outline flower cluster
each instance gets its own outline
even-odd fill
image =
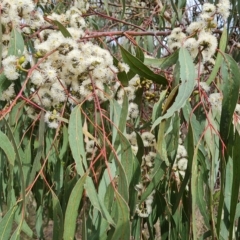
[[[175,170],[175,177],[177,182],[180,182],[181,178],[184,178],[188,163],[187,152],[184,146],[185,145],[179,144],[177,151],[177,153],[175,161],[173,167],[174,172]]]
[[[86,100],[92,101],[95,95],[102,101],[106,101],[110,97],[119,89],[119,86],[114,86],[116,74],[119,70],[113,65],[113,59],[109,52],[90,42],[80,42],[81,37],[85,34],[86,23],[82,15],[88,8],[88,3],[87,5],[82,1],[78,1],[64,14],[51,13],[45,20],[42,13],[36,10],[36,6],[31,0],[25,1],[15,1],[13,0],[9,2],[5,1],[2,2],[3,13],[2,17],[5,30],[3,37],[3,61],[4,73],[8,80],[17,81],[22,71],[29,71],[25,68],[30,61],[30,54],[25,48],[24,52],[20,53],[21,57],[17,57],[12,55],[8,55],[9,40],[9,33],[13,27],[26,34],[32,34],[33,38],[35,52],[34,56],[31,60],[31,65],[40,61],[37,68],[35,68],[30,77],[32,101],[46,109],[46,113],[45,120],[50,128],[57,128],[60,122],[56,118],[52,119],[56,114],[53,112],[61,112],[61,108],[66,102],[70,105],[75,105]],[[71,37],[64,37],[61,32],[52,28],[51,21],[57,21],[65,26]],[[131,94],[130,101],[135,98],[134,93],[135,89],[130,82],[130,86],[124,89],[121,88],[118,93],[119,103],[121,102],[124,92]],[[2,95],[1,100],[8,101],[14,97],[14,85],[12,84]],[[136,118],[139,114],[138,106],[132,102],[129,105],[129,118]],[[128,71],[129,67],[123,63],[118,65],[121,70]],[[45,6],[49,2],[45,1],[39,3]],[[108,93],[106,95],[105,86],[108,86]],[[34,32],[37,28],[39,32],[37,36]]]
[[[177,153],[173,166],[174,175],[177,182],[178,183],[180,183],[182,178],[184,178],[186,170],[187,170],[188,161],[188,157],[186,148],[184,147],[182,138],[180,137],[178,141],[178,146]]]
[[[221,112],[222,106],[222,95],[219,93],[212,93],[211,95],[210,93],[208,100],[213,110],[218,110],[216,111]]]
[[[169,49],[174,50],[178,49],[182,46],[186,48],[194,59],[201,53],[202,62],[204,63],[214,61],[212,58],[216,50],[217,46],[217,38],[213,34],[213,30],[217,29],[217,23],[215,20],[215,15],[220,14],[225,22],[229,15],[229,11],[230,5],[229,0],[221,0],[217,5],[217,9],[213,4],[207,3],[203,4],[202,12],[199,17],[199,20],[190,24],[186,29],[188,35],[183,32],[181,28],[178,27],[173,29],[171,33],[168,38],[168,43]]]

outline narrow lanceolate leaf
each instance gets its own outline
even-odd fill
[[[174,53],[166,57],[158,59],[154,58],[145,58],[144,61],[145,64],[151,67],[157,67],[163,69],[165,69],[172,66],[177,63],[177,61],[179,57],[179,51],[175,51]]]
[[[225,58],[221,69],[222,71],[223,86],[222,89],[223,98],[222,105],[222,111],[220,125],[220,134],[224,143],[228,143],[228,136],[233,114],[238,98],[240,83],[240,78],[239,80],[240,72],[238,66],[234,59],[230,56],[226,54],[223,54]]]
[[[125,0],[121,0],[122,5],[122,9],[121,12],[122,10],[121,19],[125,18],[124,17],[125,11],[125,5],[126,7]]]
[[[72,38],[71,34],[69,32],[59,21],[55,20],[53,21],[52,21],[54,25],[56,25],[64,37],[67,37]]]
[[[13,147],[10,141],[6,135],[2,132],[0,130],[0,148],[2,148],[2,149],[5,153],[7,157],[9,162],[12,166],[14,165],[15,157],[15,152]]]
[[[95,187],[91,178],[89,176],[86,181],[85,188],[86,191],[91,203],[93,206],[95,208],[100,212],[102,216],[107,222],[113,226],[115,226],[115,224],[112,218],[107,210],[107,209],[102,200],[98,195],[96,191]]]
[[[130,239],[130,224],[129,213],[129,209],[128,205],[117,191],[115,194],[117,206],[117,222],[114,234],[113,233],[112,239],[119,240],[125,240]]]
[[[197,224],[198,220],[197,211],[198,208],[197,203],[197,185],[198,167],[197,156],[200,143],[200,140],[194,150],[193,158],[192,159],[191,178],[191,184],[192,202],[192,225],[193,239],[197,239]],[[189,128],[191,128],[192,135],[191,138],[192,140],[194,135],[192,125],[190,120]]]
[[[233,235],[233,231],[235,220],[236,211],[238,202],[239,191],[240,181],[240,173],[239,175],[240,169],[240,160],[239,162],[240,157],[240,153],[239,149],[240,143],[240,137],[237,131],[235,134],[235,138],[233,152],[233,180],[231,194],[230,221],[230,225],[229,229],[230,233],[229,235],[229,239],[232,239]]]
[[[52,199],[53,213],[53,220],[54,224],[53,229],[53,235],[52,239],[54,240],[58,240],[63,238],[63,216],[62,209],[58,198],[53,191],[52,195]],[[75,191],[77,190],[72,189]],[[73,191],[72,193],[74,194]],[[76,198],[75,201],[77,200]],[[77,197],[79,197],[78,195]],[[77,203],[76,204],[77,206]],[[74,207],[75,209],[75,206]],[[76,212],[77,214],[77,211]]]
[[[17,29],[13,28],[11,33],[9,46],[8,51],[8,56],[10,55],[21,56],[23,54],[24,46],[24,41],[22,36],[18,31]]]
[[[73,110],[70,116],[69,122],[69,126],[68,130],[69,134],[69,142],[72,153],[74,159],[76,164],[76,168],[79,175],[83,176],[85,171],[84,171],[83,165],[87,170],[86,155],[84,147],[83,130],[81,113],[81,109],[80,104],[73,109]]]
[[[194,88],[195,82],[195,76],[194,65],[191,57],[187,50],[183,48],[181,48],[179,53],[180,71],[181,84],[180,84],[177,95],[174,102],[164,115],[158,118],[153,124],[152,129],[153,129],[158,125],[160,124],[163,119],[166,119],[172,116],[175,112],[180,110],[185,104],[186,102],[189,98]]]
[[[12,82],[8,80],[4,74],[5,73],[1,73],[0,76],[0,99],[2,96],[3,91],[4,91],[10,86]]]
[[[76,220],[78,215],[78,211],[79,205],[81,200],[85,182],[88,175],[88,173],[87,173],[81,177],[76,184],[73,189],[69,198],[69,199],[66,210],[64,225],[64,230],[63,239],[66,240],[73,240],[74,238],[76,227]]]
[[[228,28],[224,27],[220,41],[219,49],[220,51],[218,52],[216,60],[212,71],[207,81],[206,80],[207,84],[211,84],[212,80],[213,81],[217,75],[219,69],[222,63],[223,59],[222,53],[225,51],[227,40],[227,29]]]
[[[141,76],[148,79],[153,81],[156,83],[165,85],[168,83],[166,79],[163,76],[159,75],[156,74],[145,65],[137,58],[135,57],[125,49],[124,48],[120,46],[121,51],[124,62],[126,62],[129,66],[132,71],[140,76]]]
[[[16,204],[15,206],[12,207],[5,215],[0,223],[0,240],[5,240],[9,239],[12,228],[13,221],[14,219],[14,215],[17,208]]]

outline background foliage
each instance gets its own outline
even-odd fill
[[[1,210],[0,239],[46,239],[46,228],[53,239],[238,239],[240,234],[240,207],[239,203],[240,165],[240,141],[239,68],[239,23],[240,1],[207,1],[213,5],[204,5],[205,1],[80,1],[43,1],[1,1],[1,28],[0,123],[0,204]],[[203,22],[194,29],[193,22]]]

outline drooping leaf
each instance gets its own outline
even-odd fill
[[[186,102],[189,98],[194,88],[195,82],[195,71],[193,71],[194,67],[194,65],[191,57],[187,50],[183,48],[181,48],[179,53],[180,71],[181,84],[178,90],[178,93],[176,97],[174,102],[164,115],[158,118],[153,124],[152,129],[153,129],[158,125],[160,124],[163,119],[166,119],[170,117],[174,114],[174,112],[178,111],[184,106]]]
[[[127,73],[124,71],[122,72],[118,72],[117,77],[118,75],[118,79],[121,83],[123,87],[127,87],[128,85],[129,80],[128,77]]]
[[[220,41],[219,47],[220,51],[220,52],[217,53],[217,57],[213,68],[210,75],[207,80],[206,83],[210,85],[213,80],[214,80],[217,75],[218,71],[221,66],[223,60],[223,56],[222,55],[225,50],[227,42],[227,29],[228,28],[224,27]]]
[[[14,218],[15,211],[17,210],[17,205],[16,205],[9,209],[9,210],[4,216],[1,222],[0,223],[0,240],[5,240],[9,239],[12,228],[12,226]]]
[[[115,226],[115,222],[113,220],[111,216],[107,210],[102,199],[100,199],[97,193],[91,178],[89,176],[86,181],[85,188],[86,191],[91,203],[93,206],[95,208],[100,212],[102,216],[110,225]]]
[[[42,110],[39,121],[38,134],[38,142],[37,151],[33,161],[32,168],[30,175],[30,177],[29,181],[31,182],[33,181],[36,174],[40,169],[41,167],[40,161],[44,156],[44,140],[45,126],[44,117],[44,113]]]
[[[72,190],[67,206],[66,213],[65,212],[64,228],[63,239],[66,240],[73,240],[74,238],[76,226],[76,220],[78,215],[78,211],[79,205],[81,200],[85,182],[88,175],[88,173],[85,173],[77,182],[73,189]]]
[[[59,21],[55,20],[52,21],[54,25],[56,25],[64,37],[67,38],[67,37],[72,38],[71,34],[69,32]]]
[[[114,233],[112,237],[112,239],[120,240],[127,239],[125,240],[130,239],[130,227],[129,210],[128,205],[117,191],[115,194],[117,206],[117,221]]]
[[[11,33],[9,45],[8,52],[8,56],[13,55],[18,56],[22,56],[24,49],[24,41],[22,36],[18,31],[17,29],[13,28]]]
[[[29,225],[25,220],[22,225],[22,227],[21,231],[25,233],[25,234],[31,238],[33,238],[33,231]],[[21,221],[22,216],[21,215],[21,211],[20,214],[16,214],[19,212],[16,212],[15,215],[15,219],[14,219],[17,224],[19,225],[22,220]]]
[[[60,203],[60,202],[57,196],[52,192],[52,197],[53,215],[53,223],[54,221],[53,230],[53,235],[52,239],[55,240],[62,239],[63,237],[63,216],[62,209]],[[78,203],[78,199],[75,198],[75,204],[77,205]],[[81,192],[77,192],[80,194],[76,197],[81,198]],[[80,188],[80,191],[81,191],[81,187],[80,186],[78,189]],[[77,190],[72,189],[74,190],[72,192]],[[77,206],[74,206],[75,209]],[[70,222],[69,224],[71,224]],[[76,212],[77,214],[77,211]],[[74,219],[74,216],[73,217]]]
[[[150,80],[154,81],[154,82],[159,84],[166,85],[167,83],[167,81],[163,76],[159,75],[156,74],[145,65],[137,58],[135,57],[121,46],[120,47],[123,59],[129,66],[132,71],[137,74]]]
[[[121,18],[122,20],[124,18],[125,10],[126,7],[125,0],[121,0],[122,5],[122,9]]]
[[[139,46],[137,46],[135,52],[136,50],[136,56],[140,61],[144,62],[144,57],[145,59],[144,54],[142,50]]]
[[[222,139],[225,144],[228,142],[229,131],[232,120],[233,113],[235,109],[236,104],[238,100],[239,91],[240,83],[240,78],[239,80],[240,73],[239,68],[237,64],[233,58],[229,55],[225,54],[224,57],[225,62],[224,60],[221,70],[222,70],[222,80],[223,78],[222,91],[223,96],[222,105],[222,111],[220,123],[220,134]]]
[[[4,74],[5,73],[1,73],[0,76],[0,99],[2,96],[3,91],[4,91],[13,83],[9,80],[8,80]]]
[[[240,160],[239,162],[240,157],[240,153],[239,149],[240,143],[240,137],[237,131],[235,134],[235,138],[233,152],[233,168],[232,172],[233,178],[231,193],[231,199],[230,212],[230,216],[229,239],[232,239],[233,235],[235,220],[236,211],[238,203],[239,190],[240,182],[240,173],[239,175],[240,169]]]
[[[2,148],[2,149],[5,153],[8,159],[10,164],[13,166],[14,166],[15,157],[15,153],[14,148],[12,145],[12,144],[8,138],[4,133],[0,131],[0,148]]]
[[[84,170],[83,165],[87,170],[86,155],[84,147],[83,133],[83,129],[81,113],[81,109],[80,105],[79,105],[75,107],[71,113],[69,121],[69,126],[68,130],[69,134],[69,142],[73,157],[75,161],[77,171],[80,176],[83,176],[85,171]]]
[[[165,69],[174,65],[177,61],[179,57],[179,51],[175,51],[174,53],[166,57],[160,58],[159,59],[153,58],[145,58],[144,61],[145,64],[151,67],[157,67],[163,69]]]

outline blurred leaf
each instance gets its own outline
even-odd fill
[[[124,17],[126,4],[125,5],[125,0],[121,0],[122,6],[121,12],[122,11],[121,15],[121,19],[125,18]]]
[[[209,224],[210,218],[207,204],[208,204],[207,198],[205,196],[204,192],[205,188],[205,184],[204,181],[208,181],[208,177],[207,173],[205,173],[202,169],[201,172],[198,177],[197,180],[197,204],[199,208],[199,210],[203,217],[205,225],[206,225],[209,230],[210,226]],[[203,180],[204,179],[206,180]]]
[[[121,46],[119,44],[124,62],[126,62],[129,66],[133,72],[147,79],[152,80],[156,83],[166,85],[167,83],[167,81],[163,76],[159,75],[156,74],[145,65],[137,58],[135,57]]]
[[[60,22],[56,20],[52,20],[51,22],[58,27],[58,28],[64,37],[67,38],[67,37],[72,38],[71,34],[69,32]]]
[[[5,73],[1,73],[0,76],[0,99],[2,96],[3,91],[4,91],[13,83],[9,80],[8,80],[4,74]]]
[[[174,65],[178,61],[179,55],[179,51],[175,51],[174,53],[166,57],[158,59],[154,58],[147,58],[147,56],[144,60],[144,64],[145,64],[151,67],[157,67],[163,69],[169,68],[170,67]]]
[[[63,239],[66,240],[73,240],[74,238],[76,226],[76,222],[78,214],[78,211],[84,188],[84,185],[87,177],[89,173],[87,172],[78,180],[76,184],[72,190],[67,206],[66,213],[65,212],[64,228]]]
[[[240,153],[239,149],[240,143],[240,137],[237,131],[235,134],[235,138],[233,152],[233,167],[232,171],[233,179],[231,193],[231,197],[230,214],[230,218],[229,235],[229,239],[231,239],[233,238],[233,234],[235,221],[235,217],[238,201],[239,196],[240,178],[240,163],[239,158],[240,160]]]
[[[112,239],[120,240],[127,239],[125,240],[130,239],[130,224],[129,213],[129,209],[127,204],[124,200],[118,193],[119,192],[115,192],[115,196],[117,205],[117,221],[114,233],[112,237]]]
[[[37,149],[37,151],[32,164],[32,170],[31,170],[29,182],[31,182],[34,180],[36,173],[40,170],[41,166],[40,160],[43,158],[44,158],[44,140],[45,128],[44,113],[45,112],[41,111],[40,119],[39,120],[38,135],[38,139],[36,140],[38,144]]]
[[[16,205],[9,209],[9,210],[4,216],[0,223],[0,240],[5,240],[9,239],[11,233],[13,221],[14,219],[15,212],[17,209],[17,205]]]
[[[68,137],[68,130],[66,126],[67,125],[63,125],[62,132],[63,130],[62,141],[62,145],[60,149],[59,156],[60,159],[63,160],[63,158],[67,151],[68,147],[69,140]]]
[[[166,119],[170,117],[174,114],[174,112],[178,111],[184,106],[186,102],[189,98],[194,88],[195,82],[195,71],[191,70],[194,69],[194,63],[193,65],[192,59],[187,50],[183,48],[181,48],[179,53],[180,71],[181,84],[178,90],[178,93],[173,104],[171,106],[167,111],[167,113],[157,119],[153,124],[152,128],[153,130],[156,126],[160,124],[163,119]]]
[[[192,161],[191,174],[191,189],[192,197],[191,195],[192,201],[191,211],[192,215],[192,229],[193,239],[197,239],[197,224],[198,220],[197,211],[198,208],[197,203],[197,194],[198,194],[196,186],[197,186],[197,179],[199,174],[198,169],[198,163],[197,159],[199,144],[200,146],[200,141],[198,141],[196,146],[195,147],[195,143],[191,141],[189,144],[192,145],[191,148]],[[192,140],[193,138],[191,137],[195,135],[192,126],[191,121],[190,119],[189,129],[191,126],[191,129],[192,127],[191,132],[190,136]],[[194,147],[194,151],[192,154],[192,147]]]
[[[53,224],[54,222],[53,229],[53,235],[52,239],[55,240],[63,239],[63,219],[63,215],[61,206],[59,200],[56,195],[52,191],[52,198],[53,216]],[[79,190],[78,195],[74,200],[76,205],[78,204],[78,200],[77,198],[81,198],[81,187],[80,187],[76,189],[73,189],[72,193],[73,195],[75,190],[76,191]],[[76,207],[78,206],[74,206],[74,208],[78,208]],[[74,216],[72,216],[73,218],[74,220]],[[72,195],[69,197],[71,198]],[[77,185],[76,183],[75,187]],[[70,223],[69,223],[70,225],[72,224]],[[77,209],[76,212],[77,214]],[[72,225],[74,225],[73,223]],[[70,199],[69,200],[70,202]],[[80,200],[79,201],[80,203]],[[68,208],[67,209],[68,211]]]
[[[14,166],[15,158],[15,153],[14,148],[7,136],[2,132],[0,130],[0,148],[2,148],[2,149],[5,153],[8,159],[10,164],[13,166]]]
[[[106,221],[113,226],[115,226],[115,224],[105,206],[103,202],[99,197],[97,193],[91,178],[88,177],[86,181],[85,188],[86,191],[91,203],[93,206],[95,208],[100,212],[103,218],[105,218]]]
[[[27,223],[25,220],[22,225],[22,230],[21,228],[22,232],[23,232],[28,236],[31,238],[33,238],[33,231]],[[15,215],[15,219],[14,219],[17,224],[20,225],[22,215],[20,214],[22,213],[18,214],[18,212],[16,212]]]
[[[136,48],[136,56],[140,61],[144,62],[144,57],[145,59],[144,54],[142,50],[138,45]]]
[[[108,16],[110,16],[109,11],[109,9],[108,0],[104,0],[104,7],[106,11]]]
[[[16,228],[10,239],[11,240],[20,240],[20,233],[18,228]]]
[[[233,58],[229,55],[225,54],[224,57],[225,57],[225,61],[224,61],[221,69],[222,71],[222,78],[223,82],[222,87],[223,98],[222,103],[222,111],[220,125],[220,134],[222,139],[225,144],[228,142],[230,126],[231,126],[233,113],[235,109],[236,104],[238,100],[240,82],[239,78],[240,74],[239,68],[237,64]]]
[[[120,81],[123,87],[127,87],[128,85],[129,80],[128,77],[127,73],[124,71],[122,72],[118,72],[117,76],[119,81]]]
[[[13,55],[17,56],[18,57],[22,56],[24,49],[24,41],[22,36],[18,31],[17,29],[13,28],[11,32],[10,40],[9,45],[8,52],[8,56]]]
[[[85,171],[83,167],[84,166],[87,170],[86,155],[84,147],[83,133],[83,129],[81,111],[81,106],[79,105],[72,110],[69,121],[69,125],[68,129],[69,135],[69,142],[73,157],[75,161],[77,171],[80,176],[83,176]]]
[[[222,63],[223,57],[223,52],[225,52],[225,50],[227,42],[227,29],[228,28],[224,27],[220,41],[219,48],[220,51],[218,51],[216,60],[213,68],[210,75],[207,80],[206,83],[210,85],[217,75],[219,69]]]
[[[151,194],[153,190],[157,188],[157,187],[164,175],[167,167],[165,162],[163,161],[161,161],[156,168],[155,172],[151,178],[151,180],[149,184],[144,192],[141,196],[141,199],[139,203],[140,204],[147,199],[147,197]]]

